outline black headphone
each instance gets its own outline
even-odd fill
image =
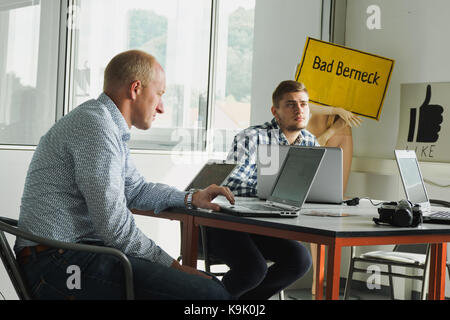
[[[416,227],[421,224],[422,224],[423,220],[422,212],[420,208],[420,205],[411,203],[409,200],[401,200],[398,202],[389,202],[383,203],[379,209],[378,207],[379,218],[373,218],[373,220],[377,225],[382,223],[387,224],[398,227]]]

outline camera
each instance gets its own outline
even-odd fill
[[[422,224],[423,220],[422,212],[419,204],[414,204],[407,200],[401,200],[398,202],[384,202],[380,208],[378,208],[379,218],[373,218],[373,221],[377,224],[387,224],[398,227],[416,227],[421,224]]]

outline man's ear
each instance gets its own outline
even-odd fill
[[[138,80],[136,80],[131,83],[129,87],[129,93],[132,100],[136,100],[137,96],[142,88],[142,83]]]
[[[272,106],[271,109],[272,114],[276,119],[277,117],[278,116],[276,110],[278,109],[274,106]]]

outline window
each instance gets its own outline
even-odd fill
[[[102,92],[104,69],[111,58],[118,53],[130,49],[138,49],[143,50],[155,56],[166,71],[166,93],[163,98],[166,113],[158,116],[151,130],[143,131],[133,128],[130,147],[140,149],[181,150],[195,151],[204,149],[206,122],[209,62],[211,14],[211,0],[135,0],[131,1],[115,0],[76,0],[76,17],[73,41],[73,67],[70,100],[70,109],[87,100],[96,97]]]
[[[41,137],[55,121],[56,117],[57,94],[58,52],[60,2],[51,0],[32,1],[20,0],[1,0],[0,5],[0,144],[11,145],[36,145]]]
[[[215,88],[213,116],[213,152],[228,152],[235,134],[250,125],[251,89],[252,75],[253,42],[254,28],[255,0],[227,0],[219,2],[219,10],[217,40],[217,57],[215,75]]]
[[[105,67],[112,57],[120,52],[131,49],[140,49],[154,55],[166,70],[166,93],[163,98],[166,113],[158,116],[151,130],[143,131],[133,128],[130,147],[134,149],[188,151],[203,151],[228,152],[232,139],[236,133],[249,125],[253,45],[253,27],[255,0],[60,0],[0,0],[0,144],[37,146],[41,136],[63,115],[89,99],[97,98],[103,90],[103,76]],[[207,132],[212,139],[207,140]]]

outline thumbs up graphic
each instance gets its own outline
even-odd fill
[[[425,100],[419,108],[419,117],[417,139],[415,141],[425,143],[433,143],[437,141],[439,137],[439,133],[441,129],[441,124],[443,121],[443,117],[442,115],[444,110],[442,106],[438,105],[430,105],[431,95],[431,85],[428,85]],[[410,128],[408,137],[408,141],[412,143],[414,135],[417,110],[416,108],[411,109]]]

